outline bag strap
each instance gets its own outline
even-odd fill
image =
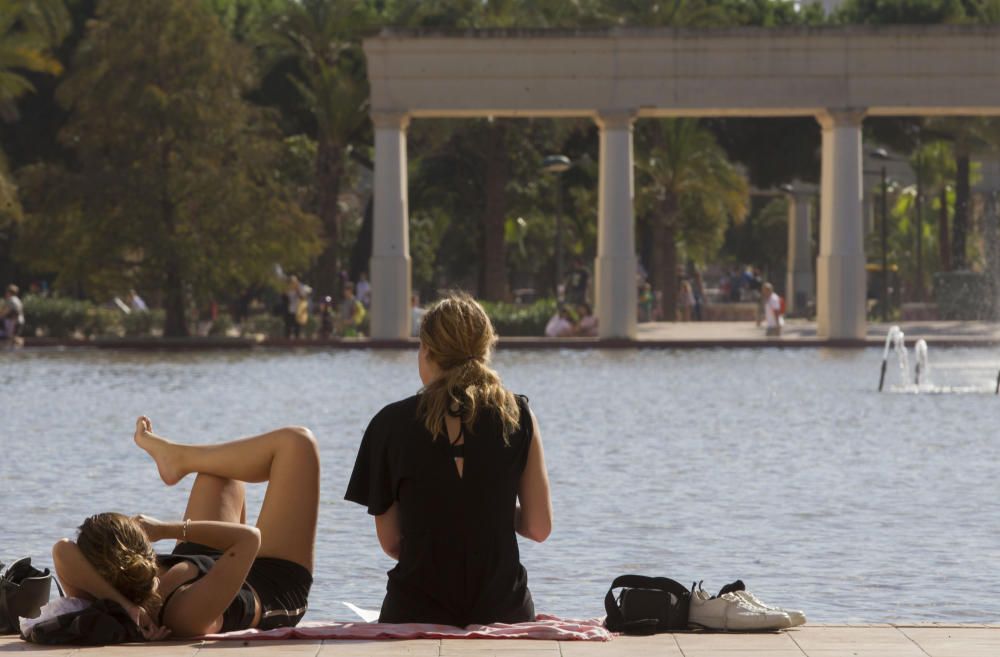
[[[686,599],[690,593],[687,588],[674,580],[663,577],[652,577],[637,575],[622,575],[614,579],[605,597],[606,627],[610,630],[616,632],[625,632],[627,625],[629,630],[644,630],[640,627],[632,628],[632,623],[626,624],[623,616],[614,596],[614,589],[622,587],[653,589],[671,593],[682,599]]]

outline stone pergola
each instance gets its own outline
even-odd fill
[[[634,338],[636,333],[636,283],[632,127],[638,117],[717,116],[815,116],[822,129],[819,255],[815,266],[818,334],[831,340],[863,338],[865,331],[865,254],[863,241],[861,124],[867,115],[1000,115],[1000,28],[972,26],[875,27],[693,30],[618,28],[594,31],[473,31],[456,33],[387,31],[364,41],[371,91],[371,113],[375,128],[374,241],[371,269],[372,290],[371,336],[380,340],[409,336],[410,263],[408,235],[406,129],[410,118],[507,116],[590,117],[599,125],[600,156],[597,258],[595,262],[595,303],[602,338]],[[801,236],[790,235],[789,270],[804,271]]]

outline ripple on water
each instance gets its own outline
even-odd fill
[[[875,393],[881,350],[741,350],[500,352],[496,361],[506,384],[530,397],[543,433],[556,515],[555,531],[546,544],[520,543],[539,610],[575,617],[600,615],[607,586],[618,573],[637,572],[704,581],[709,591],[740,577],[764,600],[805,609],[811,620],[830,622],[938,621],[985,622],[1000,618],[1000,599],[984,593],[1000,588],[1000,551],[995,528],[1000,525],[1000,451],[994,429],[998,400],[992,397],[997,363],[990,352],[958,349],[931,353],[931,383],[918,391],[890,367],[886,394]],[[0,491],[1,561],[29,552],[44,563],[53,540],[72,533],[84,515],[107,508],[177,518],[192,482],[168,489],[158,482],[153,466],[130,442],[134,415],[148,414],[165,436],[202,443],[295,423],[311,427],[319,438],[323,467],[317,570],[309,618],[350,618],[340,601],[378,607],[392,562],[380,552],[370,519],[361,507],[341,501],[358,443],[370,417],[385,404],[418,389],[414,352],[295,351],[209,354],[28,351],[0,354]],[[248,487],[251,520],[262,499],[262,486]]]

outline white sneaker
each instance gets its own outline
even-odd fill
[[[760,631],[784,629],[793,626],[790,617],[782,611],[761,608],[732,593],[727,593],[720,597],[712,599],[707,592],[699,588],[691,593],[689,609],[689,623],[709,629],[728,631]]]
[[[734,595],[739,596],[749,603],[765,610],[778,611],[787,614],[791,622],[791,627],[799,626],[806,622],[806,617],[803,611],[795,610],[785,609],[766,604],[749,591],[745,590],[735,591]]]

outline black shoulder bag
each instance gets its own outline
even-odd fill
[[[679,583],[669,578],[634,575],[621,575],[614,580],[605,598],[606,626],[611,631],[637,635],[645,635],[687,629],[690,595],[690,591]],[[616,600],[614,593],[616,588],[622,589]]]
[[[0,635],[19,633],[19,617],[34,618],[39,616],[41,607],[48,603],[51,589],[52,576],[47,568],[43,571],[31,566],[30,556],[17,560],[0,575]]]
[[[109,600],[97,600],[84,609],[60,615],[37,623],[22,638],[32,643],[51,645],[75,645],[98,646],[146,641],[135,622],[121,606]]]

